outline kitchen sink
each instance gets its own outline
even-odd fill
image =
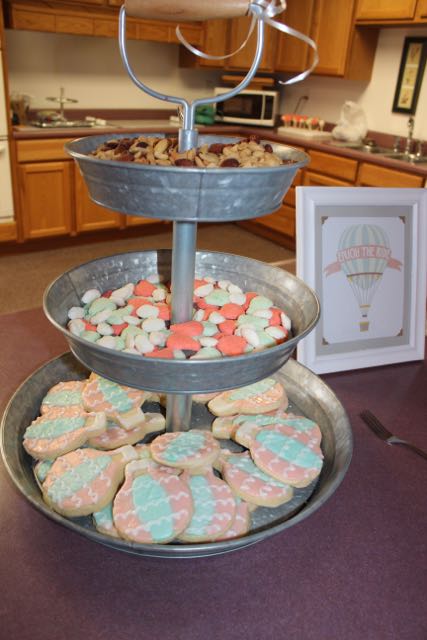
[[[385,153],[391,149],[383,147],[377,145],[374,141],[358,142],[332,141],[331,140],[328,144],[335,147],[355,150],[373,154],[381,154]]]
[[[406,154],[402,152],[397,152],[389,150],[380,154],[384,157],[410,163],[427,163],[427,156],[422,156],[414,154]]]

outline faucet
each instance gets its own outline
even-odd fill
[[[410,117],[407,124],[408,128],[408,134],[406,140],[404,154],[405,156],[409,156],[411,153],[412,144],[413,140],[413,134],[414,126],[415,122],[413,117]]]

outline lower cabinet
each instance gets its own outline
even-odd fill
[[[76,232],[92,231],[101,229],[118,228],[125,222],[124,216],[107,209],[97,204],[90,199],[88,189],[85,182],[78,169],[74,166],[75,208]]]
[[[24,240],[58,235],[71,234],[73,225],[72,221],[73,205],[72,180],[73,168],[71,163],[66,161],[54,161],[41,163],[31,163],[20,165],[18,171],[20,209],[21,215],[21,227]]]

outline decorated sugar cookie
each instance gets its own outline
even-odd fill
[[[279,411],[272,414],[258,414],[254,415],[242,414],[231,416],[217,417],[212,424],[212,434],[219,439],[231,439],[239,426],[247,422],[262,427],[277,424],[283,427],[290,437],[294,436],[306,441],[307,444],[312,443],[320,444],[322,436],[319,426],[313,421],[303,416],[298,416]]]
[[[82,392],[85,382],[81,380],[74,381],[59,382],[50,389],[42,400],[41,409],[42,414],[49,412],[55,411],[64,407],[68,408],[72,406],[78,407],[82,407]]]
[[[126,446],[109,453],[89,448],[78,449],[57,458],[47,474],[42,486],[43,496],[47,504],[60,514],[71,517],[88,515],[101,510],[111,502],[124,476],[124,469],[127,463],[138,456],[131,446]]]
[[[102,411],[106,413],[107,417],[118,423],[124,429],[129,430],[134,428],[144,422],[144,417],[141,407],[143,403],[150,395],[149,393],[118,384],[102,377],[95,373],[91,373],[90,377],[85,383],[82,394],[84,407],[89,411]]]
[[[235,517],[230,527],[217,541],[226,540],[242,537],[242,536],[247,534],[250,528],[251,520],[250,516],[251,510],[251,505],[237,497],[235,497],[236,507]]]
[[[150,448],[153,459],[160,464],[175,467],[182,469],[197,469],[211,465],[218,455],[220,449],[219,445],[210,432],[195,429],[183,432],[176,432],[166,433],[159,436],[151,443]]]
[[[121,537],[125,539],[144,544],[151,543],[164,544],[176,538],[188,525],[191,519],[193,511],[193,501],[187,484],[181,480],[177,472],[173,473],[165,472],[148,458],[133,461],[127,466],[125,482],[116,495],[113,505],[113,517],[115,526]]]
[[[258,506],[275,507],[287,502],[293,497],[293,489],[290,485],[279,481],[262,471],[253,461],[248,452],[238,453],[238,454],[222,452],[220,458],[219,468],[224,479],[228,483],[234,494],[246,501]]]
[[[236,502],[228,485],[214,474],[213,470],[209,469],[203,473],[197,474],[192,474],[187,471],[182,474],[182,480],[187,483],[190,489],[194,505],[194,511],[190,522],[184,532],[179,535],[179,539],[188,542],[199,542],[215,540],[225,534],[235,520],[236,508]]]
[[[322,465],[323,455],[320,447],[316,444],[307,444],[303,437],[299,436],[291,437],[282,425],[270,425],[262,427],[246,422],[238,428],[234,436],[235,440],[249,449],[254,462],[262,471],[283,483],[298,487],[304,487],[310,484],[320,473]]]
[[[98,532],[115,537],[120,537],[114,524],[112,510],[112,505],[111,501],[108,505],[99,511],[93,513],[93,522],[95,527]]]
[[[73,406],[61,408],[61,415],[53,414],[48,412],[34,420],[24,433],[23,446],[30,455],[38,460],[52,459],[80,447],[87,442],[89,438],[98,436],[106,430],[106,417],[104,413],[86,413],[83,409],[77,410]]]
[[[127,444],[135,444],[144,438],[148,434],[164,430],[165,426],[165,418],[159,413],[144,413],[144,420],[141,424],[130,430],[126,430],[111,420],[107,420],[107,427],[105,431],[99,435],[89,439],[88,444],[94,448],[104,450],[112,450]]]
[[[288,402],[284,388],[279,382],[272,378],[265,378],[259,382],[236,389],[220,393],[208,403],[208,408],[215,416],[229,416],[240,413],[253,414],[266,413],[280,408],[285,409],[288,404]]]

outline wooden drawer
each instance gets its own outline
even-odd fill
[[[59,33],[78,34],[87,35],[93,35],[94,29],[94,23],[93,19],[75,15],[77,16],[58,15],[56,18],[56,32]]]
[[[56,32],[55,16],[30,10],[26,8],[22,10],[20,8],[13,6],[12,9],[12,25],[14,29],[25,30],[32,30],[48,32]]]
[[[310,153],[310,158],[309,169],[312,171],[333,176],[335,178],[346,180],[350,182],[355,182],[357,171],[357,161],[355,160],[313,150]]]
[[[304,176],[304,180],[303,182],[304,186],[339,186],[346,187],[353,186],[352,183],[337,179],[310,171],[306,171]]]
[[[357,184],[361,186],[386,187],[409,188],[418,188],[423,186],[424,177],[415,175],[367,163],[364,163],[360,166]]]
[[[36,162],[52,160],[57,160],[70,159],[70,156],[65,152],[64,147],[65,143],[75,139],[73,138],[63,138],[59,139],[22,140],[17,141],[16,147],[17,151],[17,162]]]

